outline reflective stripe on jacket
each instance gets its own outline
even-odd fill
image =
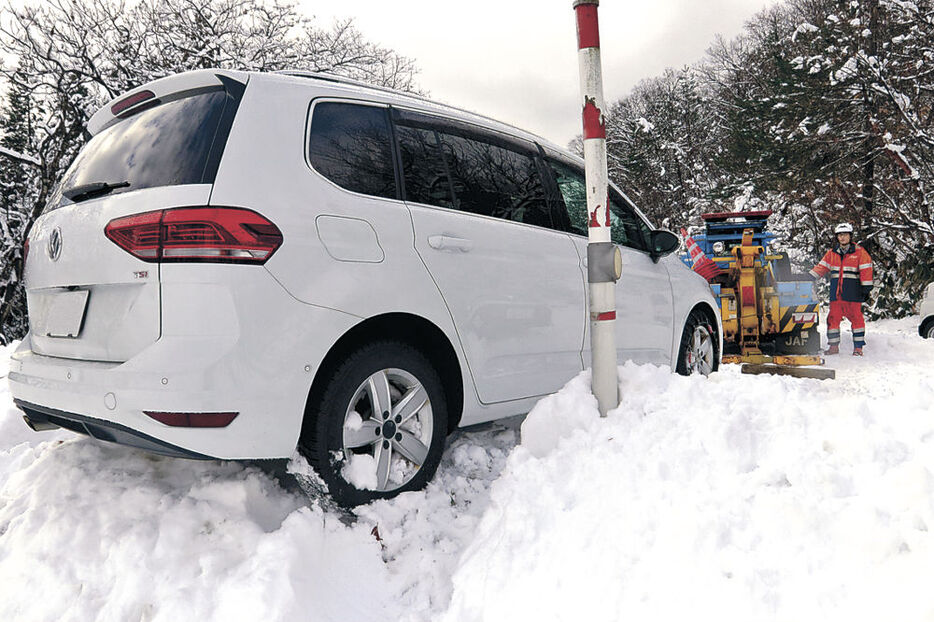
[[[828,251],[820,261],[810,272],[816,279],[829,274],[830,282],[831,301],[841,300],[851,302],[863,302],[863,287],[871,288],[873,284],[873,274],[871,258],[866,250],[855,244],[851,244],[846,254],[838,246]]]

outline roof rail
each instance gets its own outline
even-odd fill
[[[529,135],[529,132],[511,126],[495,118],[467,109],[440,102],[421,95],[387,87],[376,85],[355,79],[328,73],[303,70],[278,70],[270,73],[299,77],[303,77],[341,84],[345,84],[403,96],[466,114],[492,122],[504,127],[509,127]]]
[[[363,87],[374,90],[407,96],[427,101],[431,101],[426,97],[393,88],[377,85],[360,80],[338,75],[322,72],[316,72],[304,70],[278,70],[271,73],[291,76],[308,78],[337,83]]]

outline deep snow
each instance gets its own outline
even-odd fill
[[[362,507],[350,518],[282,488],[268,472],[251,465],[170,459],[97,443],[67,432],[34,433],[25,427],[0,379],[0,620],[413,620],[753,620],[934,620],[934,594],[927,588],[934,566],[934,345],[916,336],[917,318],[868,324],[866,358],[836,357],[837,381],[742,375],[731,365],[709,378],[681,378],[655,366],[621,366],[622,407],[600,420],[583,373],[558,393],[542,400],[524,421],[508,421],[452,436],[437,477],[427,490]],[[5,376],[8,350],[0,350],[0,376]]]

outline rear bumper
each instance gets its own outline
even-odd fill
[[[163,454],[222,459],[283,457],[289,455],[295,443],[301,407],[283,402],[280,394],[262,391],[267,379],[251,370],[231,340],[174,338],[161,339],[125,364],[75,360],[41,355],[32,351],[28,336],[11,357],[8,378],[12,397],[35,424],[46,422],[99,439],[138,447]],[[239,412],[238,417],[225,428],[192,428],[168,426],[147,416],[144,411],[173,412]]]
[[[188,323],[171,318],[173,310],[189,310],[191,303],[173,305],[165,312],[163,337],[123,363],[88,361],[41,355],[34,352],[28,335],[10,358],[9,384],[12,397],[36,424],[49,423],[104,440],[139,447],[157,453],[198,458],[233,459],[269,459],[290,457],[297,443],[309,389],[318,365],[332,343],[357,320],[341,312],[276,298],[282,291],[274,282],[269,288],[257,288],[236,300],[234,318],[223,323],[224,306],[215,304],[211,313],[187,313]],[[225,428],[171,427],[146,415],[146,411],[168,413],[239,413]],[[216,293],[211,287],[190,288],[203,296]],[[170,287],[164,287],[164,299],[174,295]]]
[[[14,399],[15,405],[23,411],[27,425],[36,431],[53,427],[62,428],[87,435],[98,440],[110,442],[137,448],[161,455],[194,459],[211,459],[211,457],[185,449],[115,423],[28,403]]]

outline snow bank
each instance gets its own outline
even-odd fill
[[[338,517],[285,492],[263,471],[235,463],[176,460],[95,442],[66,431],[35,433],[28,429],[10,399],[4,378],[0,392],[0,621],[107,620],[175,621],[180,620],[397,620],[402,614],[397,580],[391,576],[380,555],[380,546],[364,523],[348,527]],[[0,353],[5,377],[9,350]]]
[[[445,620],[686,620],[930,620],[934,614],[934,595],[927,589],[934,563],[934,385],[934,345],[916,337],[916,321],[870,324],[867,358],[840,357],[831,362],[839,369],[836,382],[742,375],[732,365],[708,379],[678,377],[661,368],[628,364],[620,367],[622,405],[600,421],[584,373],[557,394],[540,401],[522,426],[522,442],[493,486],[490,505],[454,579],[454,593]]]
[[[653,620],[685,619],[814,621],[888,619],[904,622],[934,619],[934,598],[925,585],[934,568],[931,530],[934,526],[934,342],[919,339],[916,319],[869,323],[866,358],[838,357],[836,381],[744,376],[732,367],[710,378],[682,378],[651,366],[622,366],[623,406],[600,420],[584,374],[541,402],[523,423],[508,421],[451,436],[437,476],[427,489],[363,507],[350,517],[283,489],[268,473],[244,464],[170,459],[103,444],[66,432],[33,433],[25,427],[0,378],[0,621],[99,620],[314,621],[383,619],[416,622],[490,620]],[[5,375],[9,349],[0,351],[0,377]]]
[[[105,444],[65,431],[34,433],[25,426],[9,395],[5,377],[11,348],[0,349],[0,620],[36,622],[70,620],[129,621],[297,621],[435,620],[450,600],[450,578],[485,509],[490,483],[498,476],[518,438],[518,424],[501,424],[452,436],[437,477],[427,489],[360,509],[357,517],[340,514],[302,496],[283,490],[272,476],[257,468],[230,462],[205,462],[166,458]],[[299,477],[308,477],[301,464],[288,466]]]
[[[363,526],[349,527],[320,509],[301,507],[298,498],[286,494],[258,470],[231,463],[206,463],[149,457],[134,451],[100,446],[82,439],[48,444],[24,450],[17,467],[0,494],[0,620],[227,620],[374,619],[397,618],[400,614],[393,583],[380,557],[379,545]]]

